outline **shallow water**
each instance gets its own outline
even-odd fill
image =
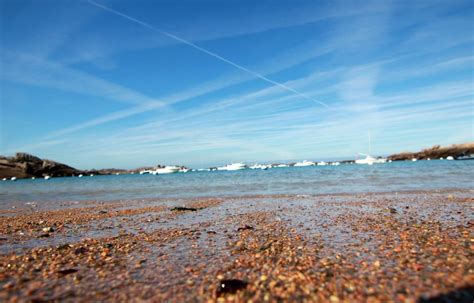
[[[474,161],[444,161],[395,162],[370,166],[343,164],[339,166],[326,166],[275,168],[264,171],[247,169],[240,171],[193,172],[164,175],[114,175],[108,176],[55,178],[48,180],[38,179],[34,180],[30,179],[0,182],[0,207],[21,203],[49,201],[119,200],[126,199],[212,197],[227,196],[225,197],[252,195],[296,194],[301,195],[382,192],[401,192],[405,191],[453,189],[470,190],[474,189]]]

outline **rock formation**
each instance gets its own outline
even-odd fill
[[[16,153],[16,155],[12,157],[8,157],[0,156],[0,178],[8,178],[15,177],[19,178],[40,177],[49,176],[54,177],[78,175],[83,172],[67,165],[53,161],[39,158],[35,156],[25,153]]]
[[[430,148],[423,150],[419,152],[405,152],[391,155],[387,158],[390,160],[396,161],[405,160],[410,160],[414,158],[419,159],[434,159],[445,158],[451,155],[454,159],[464,156],[468,156],[474,153],[474,142],[470,142],[468,143],[460,144],[456,144],[448,146],[443,147],[439,145],[436,145]]]

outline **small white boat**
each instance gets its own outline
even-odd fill
[[[79,174],[78,177],[81,178],[83,177],[83,174]]]
[[[440,157],[439,160],[444,160],[444,158],[442,157]]]
[[[313,166],[317,163],[311,161],[303,160],[305,161],[295,163],[294,166],[296,167],[300,167]]]
[[[46,180],[48,180],[52,177],[48,176],[44,176],[45,181]]]
[[[427,161],[430,161],[432,159],[428,158],[427,157]]]
[[[190,169],[186,168],[182,167],[184,168],[180,168],[179,171],[180,172],[185,173],[190,171]]]
[[[455,160],[474,160],[474,154],[470,153],[470,154],[465,153],[461,155],[456,158]]]
[[[179,171],[180,169],[180,167],[176,166],[166,166],[163,168],[158,168],[154,171],[152,171],[152,174],[156,175],[157,174],[166,174],[175,173]]]
[[[334,162],[330,164],[334,166],[339,166],[340,164],[340,162]]]
[[[90,177],[94,177],[94,174],[90,174]]]
[[[217,167],[217,170],[221,171],[231,171],[242,170],[246,168],[246,165],[243,163],[232,163],[234,164],[229,164],[225,166],[221,167]]]
[[[14,181],[18,180],[17,179],[16,177],[13,177],[9,180]]]
[[[319,166],[324,166],[328,165],[328,163],[324,161],[321,161],[316,164]]]
[[[37,178],[33,177],[30,179],[34,180]]]
[[[147,174],[151,174],[154,172],[151,170],[143,170],[139,172],[140,175]]]
[[[411,158],[413,159],[410,161],[415,162],[418,160],[416,158]]]
[[[260,164],[256,164],[248,167],[251,169],[259,169],[266,170],[272,167],[271,166],[271,165]]]
[[[2,181],[7,181],[7,178],[3,178]]]
[[[275,167],[284,168],[285,167],[289,167],[289,165],[285,164],[278,164],[280,165],[276,165]]]
[[[445,159],[448,160],[453,160],[455,159],[451,156],[449,156]]]

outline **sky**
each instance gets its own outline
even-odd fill
[[[282,162],[304,160],[354,159],[357,154],[369,152],[369,132],[371,139],[371,153],[376,156],[405,151],[415,151],[437,144],[444,145],[474,141],[474,2],[453,0],[399,1],[306,1],[290,0],[256,1],[194,1],[30,0],[0,0],[1,25],[0,99],[0,154],[9,155],[22,151],[84,169],[109,167],[128,168],[161,164],[178,164],[197,168],[233,162]]]

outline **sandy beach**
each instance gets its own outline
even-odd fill
[[[104,203],[95,201],[32,205],[1,210],[0,300],[6,302],[85,301],[224,302],[278,302],[289,301],[314,302],[472,302],[474,280],[473,191],[455,191],[330,195],[270,195],[226,198],[124,200]]]

